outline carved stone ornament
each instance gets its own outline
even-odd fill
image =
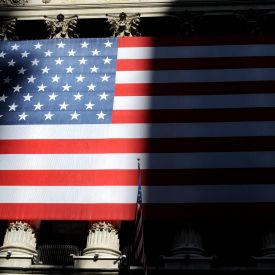
[[[4,18],[0,19],[0,40],[16,40],[17,38],[15,34],[16,20],[16,18],[14,17],[7,17],[9,18]]]
[[[0,0],[0,6],[24,6],[27,2],[28,4],[28,0]]]
[[[65,38],[78,38],[78,34],[77,36],[76,31],[77,22],[78,18],[77,15],[65,18],[66,17],[62,14],[58,14],[56,18],[45,16],[44,15],[45,21],[45,23],[47,27],[47,30],[49,33],[48,39]]]
[[[138,28],[140,23],[140,15],[139,13],[131,15],[127,15],[127,14],[123,12],[116,16],[106,14],[107,18],[107,23],[109,23],[110,27],[110,29],[115,37],[122,37],[126,36],[130,37],[134,36],[138,36],[142,35],[138,32]]]

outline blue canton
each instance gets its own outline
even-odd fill
[[[62,39],[26,41],[0,41],[0,124],[4,125],[25,124],[79,124],[112,123],[112,111],[114,96],[116,64],[117,56],[117,38],[88,39]]]

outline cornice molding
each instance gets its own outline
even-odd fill
[[[59,12],[67,16],[78,15],[78,19],[97,18],[106,18],[106,13],[111,14],[120,14],[121,12],[130,13],[140,13],[142,17],[156,17],[165,16],[169,13],[181,13],[185,11],[204,12],[212,12],[216,13],[242,11],[250,9],[257,10],[275,10],[275,0],[271,1],[247,1],[243,0],[238,1],[218,0],[220,1],[206,0],[179,0],[175,1],[171,0],[152,0],[148,1],[144,0],[136,0],[132,1],[128,0],[72,0],[0,0],[0,16],[11,16],[15,17],[19,20],[43,20],[45,16],[56,16]],[[15,2],[18,4],[10,4]]]

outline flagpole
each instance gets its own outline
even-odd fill
[[[141,176],[141,165],[139,157],[137,160],[138,176],[138,182],[137,199],[136,203],[135,224],[135,229],[134,244],[135,252],[134,250],[135,256],[135,261],[138,262],[143,265],[144,270],[144,274],[147,275],[147,267],[145,254],[144,243],[144,229],[143,212],[142,197]]]

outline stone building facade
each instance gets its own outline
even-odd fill
[[[58,39],[92,37],[155,36],[175,36],[179,37],[233,35],[248,36],[274,36],[275,10],[275,1],[231,1],[161,0],[157,1],[103,0],[0,0],[0,38],[5,40],[30,39]],[[147,261],[146,272],[150,274],[166,274],[183,272],[187,274],[194,272],[223,274],[234,273],[273,273],[275,269],[275,251],[274,206],[266,206],[258,208],[247,205],[219,206],[218,215],[214,205],[206,209],[202,206],[186,206],[185,213],[181,220],[162,221],[158,220],[145,221],[145,249]],[[2,242],[0,249],[0,272],[6,274],[61,274],[65,273],[116,274],[144,274],[144,267],[134,261],[132,248],[135,223],[127,221],[1,221],[0,226]],[[31,25],[36,29],[30,32]]]

